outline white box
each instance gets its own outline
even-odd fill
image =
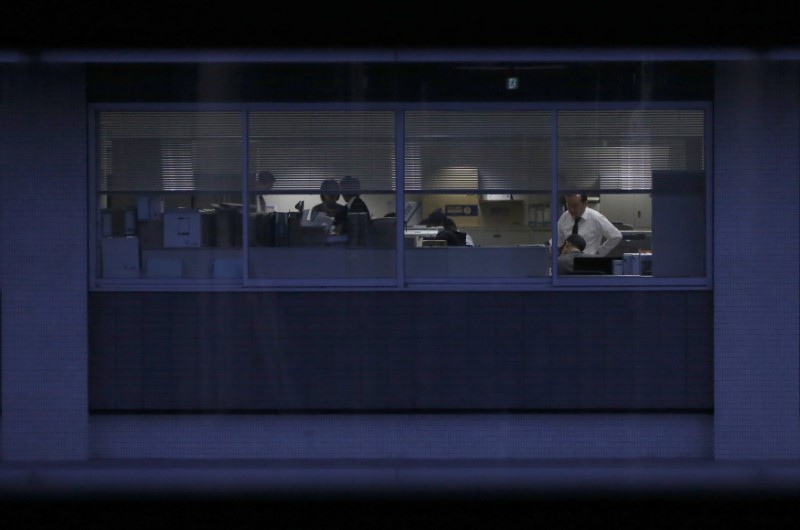
[[[199,209],[179,208],[166,210],[163,215],[164,233],[164,248],[192,248],[201,246],[201,219]]]
[[[139,242],[137,237],[110,237],[101,239],[102,278],[140,278]]]

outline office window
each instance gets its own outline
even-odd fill
[[[240,112],[183,112],[103,111],[96,114],[96,266],[96,277],[100,279],[127,280],[200,280],[241,278],[242,117]]]
[[[490,111],[409,111],[405,113],[405,199],[406,203],[405,254],[405,270],[408,281],[446,278],[463,280],[492,278],[515,281],[548,276],[549,259],[546,243],[550,237],[551,165],[551,141],[552,111]],[[457,230],[446,230],[451,221]]]
[[[591,209],[579,222],[579,244],[586,244],[583,253],[575,253],[574,245],[568,246],[566,255],[558,257],[557,272],[572,277],[605,274],[678,278],[704,278],[706,274],[706,196],[705,111],[701,109],[637,109],[633,110],[563,110],[558,112],[558,211],[563,217],[557,232],[559,248],[571,234],[576,210]],[[613,227],[598,217],[594,212],[599,212]],[[567,212],[570,202],[574,211]]]
[[[396,274],[395,113],[383,111],[329,111],[295,112],[272,111],[249,113],[249,176],[248,183],[249,221],[249,275],[250,279],[302,283],[312,280],[382,280],[393,282]]]
[[[709,231],[707,199],[708,104],[700,103],[653,104],[652,109],[630,104],[473,104],[451,105],[386,104],[343,110],[342,106],[237,104],[233,110],[121,110],[105,105],[93,111],[95,220],[92,268],[95,287],[174,288],[178,286],[293,287],[459,288],[464,285],[539,289],[577,283],[602,286],[709,286]],[[578,226],[586,247],[581,255],[559,256],[573,225],[565,211],[571,198],[591,212],[602,214],[609,229],[596,243]]]

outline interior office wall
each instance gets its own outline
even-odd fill
[[[0,265],[3,277],[2,312],[2,460],[60,460],[85,459],[87,455],[87,352],[86,151],[87,139],[84,68],[80,66],[17,64],[0,65],[0,163],[2,190],[0,197]]]
[[[715,455],[717,459],[800,458],[800,401],[798,283],[800,276],[798,253],[798,207],[800,167],[800,72],[797,62],[722,62],[716,65],[714,220]]]
[[[604,214],[607,218],[613,222],[619,222],[627,224],[638,230],[652,230],[652,199],[651,194],[647,193],[623,194],[610,194],[606,193],[601,195],[599,204],[595,208]]]

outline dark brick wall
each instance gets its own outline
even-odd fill
[[[700,291],[673,292],[645,291],[637,292],[330,292],[326,293],[220,292],[90,293],[90,408],[94,411],[334,410],[339,411],[390,410],[710,410],[713,406],[712,292]]]

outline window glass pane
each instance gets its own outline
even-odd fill
[[[393,112],[316,111],[312,112],[252,112],[249,118],[249,140],[250,176],[248,180],[249,214],[249,277],[253,279],[393,279],[396,273],[395,186],[395,116]]]
[[[97,277],[105,279],[204,279],[208,278],[229,279],[241,278],[241,197],[241,114],[234,112],[100,112],[97,116],[97,134],[98,250]]]
[[[552,114],[548,111],[414,111],[405,113],[405,182],[407,209],[405,236],[405,269],[407,278],[525,278],[547,276],[549,263],[546,243],[550,236],[551,131]]]
[[[130,191],[241,191],[241,120],[239,112],[98,112],[97,124],[98,130],[97,191],[121,192]]]
[[[706,108],[632,109],[509,110],[257,111],[248,113],[212,111],[103,111],[96,113],[96,274],[99,279],[217,279],[240,283],[244,278],[271,285],[396,285],[399,241],[403,243],[404,279],[419,282],[444,280],[509,282],[550,276],[553,270],[572,275],[617,275],[696,279],[706,277]],[[559,256],[575,224],[568,207],[583,214],[576,234],[584,239],[582,255]],[[403,147],[404,209],[396,215],[396,151]],[[248,126],[247,176],[243,170],[242,136],[244,123]],[[549,241],[556,236],[558,256],[554,264]],[[561,222],[551,227],[552,211]],[[402,143],[394,137],[402,126]]]
[[[558,149],[559,221],[557,231],[559,254],[557,272],[574,275],[618,274],[636,276],[673,277],[705,277],[706,210],[705,205],[705,116],[703,110],[637,110],[562,111],[558,113]],[[565,250],[562,246],[571,235],[579,216],[577,235]]]

